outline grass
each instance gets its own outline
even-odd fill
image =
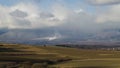
[[[101,58],[120,58],[120,51],[112,51],[98,50],[85,50],[73,48],[68,48],[60,47],[56,47],[52,46],[54,47],[51,46],[49,47],[41,47],[39,48],[45,49],[51,52],[58,53],[62,55],[72,57],[72,59],[94,59],[98,58],[96,59]]]
[[[49,52],[48,50],[36,47],[37,46],[22,45],[13,45],[5,44],[1,46],[0,47],[1,48],[3,49],[1,50],[0,51],[0,67],[3,66],[1,67],[8,66],[12,61],[12,63],[15,62],[16,64],[11,67],[17,66],[17,68],[20,67],[24,68],[24,66],[28,66],[29,68],[29,65],[34,65],[34,67],[39,66],[46,66],[44,65],[48,66],[49,64],[53,64],[64,61],[68,60],[68,58],[62,56],[57,53]],[[29,62],[32,64],[25,64],[22,62]],[[41,65],[38,65],[39,63]],[[42,63],[47,63],[45,64]],[[37,62],[38,64],[36,64]]]
[[[47,63],[49,68],[58,67],[63,68],[67,67],[76,68],[74,67],[79,68],[77,67],[82,68],[120,68],[120,51],[113,51],[97,50],[85,50],[74,48],[59,47],[53,46],[46,46],[48,47],[40,46],[36,46],[22,45],[18,45],[12,44],[14,45],[7,44],[3,44],[5,45],[0,46],[0,48],[9,49],[13,49],[11,50],[0,51],[0,65],[4,65],[6,63],[13,62],[17,62],[18,66],[20,65],[21,67],[21,63],[24,62],[28,61],[34,65],[30,67],[32,67],[43,66],[40,64],[44,62],[45,64]],[[70,60],[71,59],[73,60]],[[53,64],[50,64],[51,63]]]
[[[41,47],[39,48],[45,49],[52,52],[58,53],[62,55],[67,56],[73,59],[72,60],[72,61],[65,62],[50,66],[53,67],[64,67],[62,68],[67,67],[71,68],[73,67],[88,68],[120,68],[120,51],[112,51],[98,50],[84,50],[72,48],[57,47],[53,47],[49,46],[51,47]]]
[[[120,60],[104,60],[106,59],[102,60],[96,60],[98,59],[94,60],[90,59],[92,60],[78,60],[70,61],[66,63],[62,63],[54,65],[52,66],[55,67],[69,67],[67,66],[72,67],[97,67],[95,68],[100,67],[111,67],[115,68],[116,67],[120,67],[120,63],[119,65],[120,61]]]

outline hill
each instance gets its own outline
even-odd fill
[[[98,41],[99,41],[99,42],[104,44],[104,42],[110,43],[111,42],[116,43],[114,42],[119,42],[120,38],[120,32],[119,28],[117,29],[107,29],[99,31],[94,33],[95,32],[91,33],[92,32],[88,33],[83,31],[73,31],[65,29],[64,30],[62,29],[46,28],[42,28],[44,29],[1,29],[0,32],[0,42],[11,43],[15,43],[30,44],[36,44],[40,45],[43,44],[41,45],[46,44],[55,44],[68,43],[72,43],[79,44],[83,41],[87,42],[92,41],[94,43]]]

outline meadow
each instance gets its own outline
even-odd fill
[[[49,46],[34,46],[28,45],[12,44],[1,44],[0,47],[0,68],[120,68],[120,51],[110,50],[112,51],[104,50],[97,50],[91,49],[93,50],[86,49],[70,48],[65,47]]]

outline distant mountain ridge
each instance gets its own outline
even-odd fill
[[[61,29],[55,30],[51,28],[46,28],[44,29],[9,29],[11,30],[7,29],[4,29],[0,30],[0,40],[1,42],[18,43],[38,44],[53,44],[68,43],[78,43],[79,45],[80,41],[87,41],[85,42],[93,41],[108,42],[120,41],[120,29],[106,30],[100,31],[102,32],[92,33],[87,33],[80,31],[79,30],[76,34],[76,31],[64,30],[59,30]]]

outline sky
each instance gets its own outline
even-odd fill
[[[39,29],[52,27],[57,28],[73,30],[79,30],[88,32],[100,31],[98,30],[108,29],[119,28],[120,26],[120,0],[0,0],[0,28],[17,29]]]

